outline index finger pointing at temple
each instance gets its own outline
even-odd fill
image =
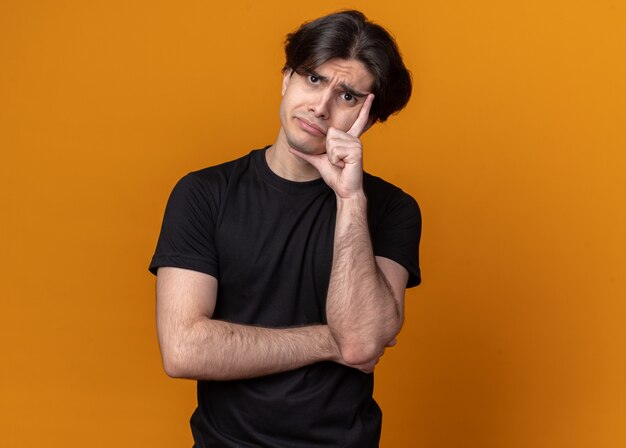
[[[349,134],[357,138],[361,136],[365,129],[369,118],[369,114],[374,98],[374,94],[369,93],[362,106],[358,116],[356,120],[352,126],[347,132]]]

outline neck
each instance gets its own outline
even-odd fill
[[[281,127],[277,140],[272,146],[267,149],[265,154],[268,165],[272,172],[283,178],[291,181],[302,182],[314,180],[320,178],[320,174],[312,165],[293,154],[288,150],[291,148]]]

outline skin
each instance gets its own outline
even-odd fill
[[[370,91],[374,78],[359,61],[332,59],[316,69],[314,74],[300,74],[288,69],[284,74],[282,85],[282,100],[280,110],[281,127],[275,144],[265,152],[269,166],[276,174],[287,179],[297,181],[304,181],[320,178],[320,173],[316,167],[301,158],[296,154],[320,155],[328,152],[327,144],[339,149],[342,142],[349,144],[360,143],[357,138],[375,122],[369,116],[373,95]],[[344,86],[349,86],[353,92],[363,95],[358,97],[345,91]]]
[[[280,329],[245,326],[212,319],[218,287],[217,279],[209,275],[179,268],[159,268],[157,280],[157,327],[165,371],[171,376],[198,379],[226,380],[252,377],[289,370],[320,361],[334,361],[370,374],[387,347],[394,345],[403,320],[404,292],[409,275],[401,265],[387,258],[374,257],[367,222],[367,199],[363,191],[363,149],[360,137],[374,122],[369,113],[374,96],[370,92],[374,79],[360,61],[333,59],[320,66],[311,75],[286,71],[282,83],[281,126],[276,142],[266,152],[267,163],[278,176],[295,181],[306,181],[321,177],[336,194],[337,208],[333,261],[327,301],[327,325]]]

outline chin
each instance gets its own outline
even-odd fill
[[[288,140],[289,146],[299,152],[311,155],[322,154],[326,152],[325,147],[325,141],[321,144],[312,142],[304,142],[300,141],[300,142],[296,141]]]

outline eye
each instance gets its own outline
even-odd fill
[[[313,84],[318,84],[320,80],[319,77],[313,74],[309,74],[308,77],[309,82]]]
[[[344,93],[341,95],[343,99],[344,100],[348,102],[352,102],[356,100],[355,99],[353,95],[349,93]]]

